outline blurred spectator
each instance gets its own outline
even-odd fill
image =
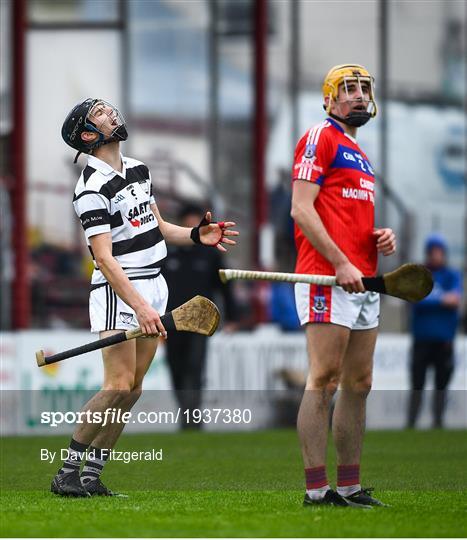
[[[294,244],[294,223],[290,214],[291,202],[292,198],[291,189],[290,171],[286,169],[278,169],[278,182],[275,188],[271,191],[269,199],[270,216],[270,220],[274,227],[277,243],[280,245],[289,246]],[[280,257],[281,253],[276,254]]]
[[[270,219],[275,231],[275,260],[278,267],[282,271],[293,272],[295,260],[294,224],[290,214],[291,201],[290,174],[288,170],[278,170],[279,182],[270,195],[269,205],[272,210]],[[283,331],[295,331],[301,329],[296,309],[293,283],[274,282],[270,284],[269,315],[270,321],[278,324]]]
[[[294,285],[289,283],[273,282],[271,285],[270,312],[270,318],[271,322],[277,323],[283,331],[296,331],[300,329],[300,321],[299,321],[296,309],[294,291]]]
[[[89,293],[89,283],[83,273],[83,258],[80,248],[69,248],[65,246],[53,245],[43,241],[41,234],[38,230],[30,228],[28,238],[30,249],[29,265],[28,269],[31,287],[31,326],[41,328],[84,328],[88,326],[89,322],[88,297]]]
[[[432,271],[434,280],[434,288],[430,295],[420,302],[414,305],[412,309],[412,327],[413,345],[410,371],[412,392],[410,398],[408,416],[408,428],[415,426],[422,400],[422,392],[425,385],[426,374],[428,367],[433,367],[435,372],[435,388],[433,404],[433,427],[442,427],[446,398],[446,391],[454,369],[454,338],[459,319],[459,312],[462,292],[461,273],[447,266],[447,259],[448,247],[446,240],[439,234],[433,234],[427,238],[425,246],[426,259],[425,264]]]
[[[213,300],[218,293],[222,294],[226,321],[223,328],[227,332],[236,329],[237,313],[237,306],[229,283],[225,285],[220,281],[218,270],[224,267],[223,258],[219,250],[213,248],[209,249],[201,245],[194,244],[190,246],[168,246],[168,255],[162,272],[170,290],[167,311],[174,309],[198,294]],[[200,408],[201,404],[207,349],[207,337],[196,333],[169,331],[166,344],[167,358],[170,370],[172,383],[181,410]],[[205,212],[196,205],[189,204],[180,209],[178,223],[186,228],[198,226]],[[182,414],[182,428],[201,428],[201,423],[186,423],[186,417]]]

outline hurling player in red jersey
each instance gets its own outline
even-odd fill
[[[390,228],[374,229],[374,172],[368,159],[356,142],[357,129],[377,114],[372,75],[361,65],[347,64],[333,67],[326,76],[323,86],[324,107],[329,117],[308,131],[297,144],[293,169],[292,216],[295,222],[295,235],[297,250],[296,273],[335,275],[340,286],[332,287],[298,284],[295,288],[296,305],[301,324],[306,326],[309,372],[297,422],[305,468],[306,490],[304,505],[320,504],[367,507],[382,505],[360,483],[360,461],[365,422],[366,399],[371,387],[373,355],[376,341],[379,313],[379,294],[365,291],[361,276],[375,276],[378,252],[388,257],[396,251],[395,235]],[[332,419],[332,431],[337,454],[337,491],[332,490],[328,483],[325,464],[329,414],[332,398],[339,386],[339,391]]]

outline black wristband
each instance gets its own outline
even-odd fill
[[[203,219],[202,219],[197,227],[193,227],[190,234],[190,237],[195,244],[202,244],[201,240],[200,239],[200,233],[199,231],[201,227],[209,224],[210,222],[205,219],[207,218],[203,217]],[[210,223],[214,223],[216,222],[212,222]]]
[[[199,229],[199,226],[195,227],[193,227],[190,234],[190,237],[195,244],[201,244]]]

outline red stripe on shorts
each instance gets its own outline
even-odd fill
[[[326,311],[323,315],[323,322],[327,322],[327,323],[331,322],[332,297],[332,287],[328,286],[324,286],[323,288],[322,286],[324,298],[325,296],[327,310]]]

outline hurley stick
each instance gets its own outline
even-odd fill
[[[427,296],[433,288],[433,279],[430,271],[422,265],[409,263],[405,264],[393,271],[376,277],[363,277],[362,281],[366,290],[382,293],[412,302],[418,302]],[[219,273],[222,283],[234,279],[278,281],[296,283],[304,283],[328,286],[338,285],[335,276],[329,276],[288,273],[255,271],[231,269],[220,269]]]
[[[216,331],[220,317],[219,312],[215,304],[205,297],[198,295],[188,301],[172,311],[162,316],[161,320],[166,330],[188,331],[210,336]],[[36,359],[39,367],[50,364],[125,341],[144,336],[139,327],[134,329],[122,332],[45,358],[45,356],[42,350],[36,352]],[[161,334],[156,334],[151,337],[153,337]]]

